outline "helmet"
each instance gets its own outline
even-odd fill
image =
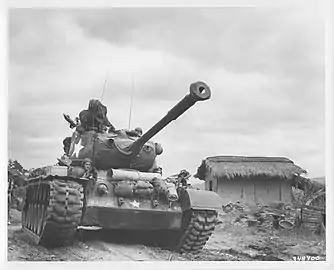
[[[138,127],[137,126],[134,130],[140,135],[142,135],[143,131],[142,128]]]
[[[82,164],[81,162],[82,166],[86,165],[84,164],[88,162],[92,164],[92,160],[90,158],[87,158],[83,159]]]

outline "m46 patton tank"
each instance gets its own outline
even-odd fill
[[[78,227],[96,226],[103,229],[149,230],[156,231],[172,236],[175,250],[182,253],[187,252],[195,253],[201,250],[214,230],[217,214],[216,210],[221,208],[220,198],[215,192],[193,189],[187,183],[187,174],[182,170],[177,177],[162,178],[162,173],[156,162],[156,156],[162,153],[162,146],[149,140],[172,121],[176,119],[197,102],[209,99],[211,95],[209,87],[204,82],[197,82],[190,85],[190,92],[159,121],[155,125],[142,135],[126,130],[120,130],[110,129],[107,133],[94,126],[83,128],[79,122],[69,121],[72,127],[77,126],[71,138],[67,139],[68,145],[65,155],[58,159],[59,163],[53,166],[46,166],[31,173],[26,188],[26,195],[22,218],[22,227],[32,234],[39,244],[46,246],[56,246],[72,244]]]

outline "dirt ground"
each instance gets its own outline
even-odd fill
[[[19,211],[11,210],[12,223],[8,227],[8,261],[190,261],[244,261],[269,260],[278,261],[283,260],[288,261],[297,260],[301,258],[315,258],[315,260],[325,260],[326,256],[325,247],[325,235],[317,236],[306,231],[300,231],[285,229],[276,230],[269,226],[256,226],[250,227],[245,223],[235,221],[235,215],[219,213],[219,221],[213,234],[203,250],[197,255],[186,254],[182,255],[156,246],[151,240],[155,238],[150,234],[134,232],[121,232],[87,231],[78,234],[78,238],[72,246],[50,249],[36,245],[28,234],[22,231],[20,221],[21,217]]]

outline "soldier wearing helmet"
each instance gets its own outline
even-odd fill
[[[85,171],[84,175],[82,176],[83,178],[94,179],[96,178],[96,172],[92,164],[92,163],[91,159],[87,158],[86,158],[81,162],[82,166]]]
[[[141,136],[143,132],[142,128],[138,127],[137,126],[134,130],[136,134],[140,137]]]

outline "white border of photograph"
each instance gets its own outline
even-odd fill
[[[319,267],[323,269],[333,269],[333,210],[333,143],[333,84],[332,80],[333,74],[333,15],[332,11],[334,6],[331,1],[275,1],[245,1],[232,1],[149,1],[108,1],[104,0],[84,1],[76,1],[70,0],[58,1],[42,0],[36,1],[12,0],[5,6],[2,5],[0,14],[1,26],[1,49],[1,85],[3,88],[1,102],[1,119],[2,127],[1,154],[3,171],[2,176],[3,186],[7,175],[7,116],[8,112],[7,108],[8,88],[7,89],[8,78],[7,67],[8,57],[7,36],[8,8],[36,8],[40,7],[61,8],[92,8],[96,7],[131,6],[218,6],[231,6],[235,7],[267,5],[269,6],[298,5],[311,4],[315,2],[323,7],[326,12],[327,19],[326,40],[326,156],[326,185],[327,193],[326,197],[327,211],[327,225],[326,231],[327,239],[327,258],[326,262],[258,262],[251,261],[245,262],[228,262],[224,261],[216,262],[110,262],[61,262],[57,263],[43,262],[36,263],[32,262],[28,264],[20,262],[7,262],[7,247],[6,207],[6,188],[2,189],[3,194],[2,198],[1,211],[4,226],[2,226],[1,235],[3,241],[6,245],[2,245],[4,249],[1,265],[1,269],[24,269],[28,268],[41,269],[59,269],[59,267],[64,267],[74,269],[91,269],[95,267],[102,269],[204,269],[288,269],[294,267],[308,269]]]

